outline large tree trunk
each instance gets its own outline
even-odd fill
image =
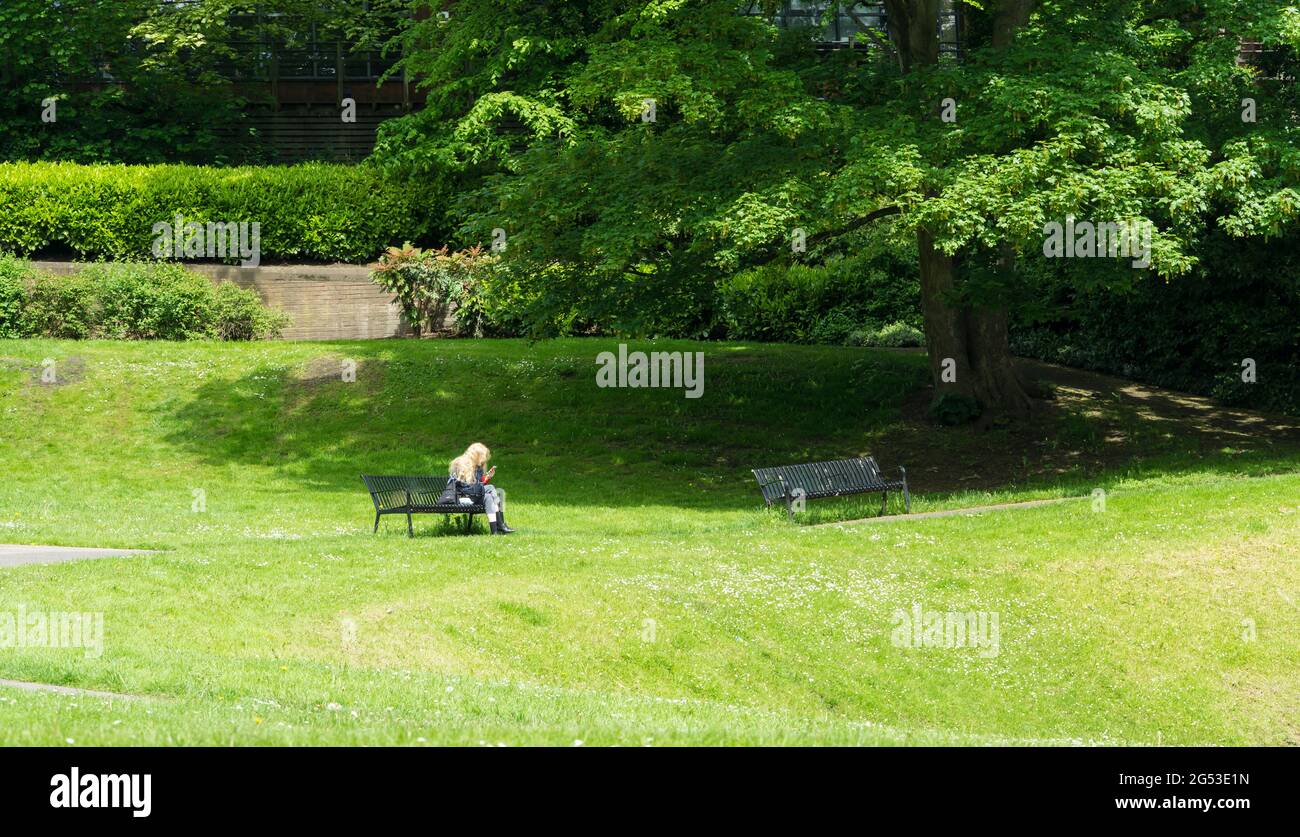
[[[923,228],[917,232],[919,256],[921,299],[924,327],[932,377],[935,382],[935,401],[947,393],[974,397],[970,361],[967,351],[968,338],[965,319],[951,300],[956,291],[954,258],[939,251],[934,245],[932,236]]]
[[[976,399],[984,409],[986,422],[999,414],[1025,418],[1030,412],[1031,404],[1009,351],[1007,335],[1008,315],[1005,308],[966,305],[960,299],[956,280],[957,260],[936,248],[929,232],[923,229],[917,231],[923,317],[936,403],[946,395],[956,395]]]
[[[906,75],[914,65],[931,65],[937,62],[940,53],[937,29],[941,0],[884,0],[887,25],[898,55],[900,70]]]
[[[983,307],[963,302],[958,287],[959,260],[936,249],[932,231],[918,228],[919,269],[924,322],[936,402],[949,393],[977,399],[985,411],[985,421],[997,415],[1027,416],[1032,403],[1016,370],[1008,346],[1008,315],[1005,307]],[[938,0],[886,0],[887,19],[904,74],[914,66],[934,65],[938,60]],[[1003,0],[993,5],[992,47],[1005,49],[1028,20],[1036,0]],[[1006,253],[1001,266],[1009,272],[1014,268],[1014,254]]]
[[[1036,3],[1036,0],[1001,0],[995,10],[991,40],[991,46],[997,49],[1004,49],[1010,45],[1021,28],[1025,26]]]
[[[1010,353],[1008,343],[1008,315],[1005,308],[986,308],[976,307],[967,310],[968,354],[971,360],[974,396],[994,415],[1006,415],[1024,419],[1031,413],[1032,403]]]

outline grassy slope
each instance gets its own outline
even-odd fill
[[[888,466],[900,460],[879,444],[897,429],[899,405],[924,379],[922,358],[852,349],[666,344],[707,351],[705,397],[692,401],[673,391],[596,389],[593,357],[610,342],[569,340],[531,346],[517,341],[222,345],[13,342],[0,344],[0,542],[163,548],[158,556],[0,570],[0,609],[104,611],[107,648],[98,660],[74,650],[0,649],[0,677],[141,694],[145,699],[110,702],[0,690],[0,743],[448,742],[459,743],[823,742],[862,743],[1063,740],[1205,743],[1300,743],[1300,511],[1300,477],[1286,472],[1247,480],[1232,473],[1291,471],[1293,452],[1246,460],[1170,449],[1139,473],[1064,474],[1064,482],[1004,487],[997,499],[1048,496],[1104,484],[1114,491],[1103,514],[1082,502],[1005,513],[845,527],[802,528],[759,510],[749,466],[872,451]],[[518,537],[463,538],[424,517],[412,542],[394,517],[372,536],[370,504],[357,474],[439,472],[471,438],[492,445]],[[894,648],[892,612],[919,602],[926,610],[993,611],[1000,615],[1001,653]],[[31,370],[53,357],[66,382],[42,387]],[[919,497],[919,509],[973,502],[969,494]],[[816,518],[835,519],[871,504],[817,506]],[[340,359],[359,360],[356,384],[338,381]],[[958,444],[958,435],[932,430],[933,445]],[[193,513],[194,488],[206,493],[206,512]],[[1256,640],[1242,641],[1243,620],[1254,620]]]

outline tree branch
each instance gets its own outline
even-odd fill
[[[829,239],[836,238],[859,229],[881,218],[901,213],[902,209],[898,206],[886,206],[851,221],[841,227],[820,232],[807,239],[806,244],[816,244]]]
[[[902,208],[898,206],[886,206],[850,221],[840,227],[820,232],[806,239],[805,245],[813,245],[842,236],[862,228],[879,219],[902,213]],[[790,250],[778,250],[771,254],[761,258],[745,267],[755,267],[769,264],[785,256],[792,255]]]
[[[896,62],[899,58],[897,50],[889,39],[878,31],[853,10],[851,6],[846,6],[845,11],[850,17],[854,21],[862,27],[861,34],[867,35],[878,45],[885,49]]]

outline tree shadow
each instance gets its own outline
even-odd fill
[[[491,534],[482,514],[476,514],[468,529],[463,516],[453,516],[422,514],[412,515],[411,528],[408,535],[406,516],[393,514],[381,517],[377,532],[370,533],[382,537],[391,537],[398,536],[410,540],[468,537]]]
[[[710,510],[753,508],[760,499],[749,468],[766,464],[829,457],[853,445],[863,421],[879,423],[896,411],[876,405],[866,409],[841,395],[854,390],[860,356],[846,355],[830,363],[810,364],[807,355],[828,356],[828,350],[770,346],[750,354],[742,347],[722,346],[710,351],[706,396],[688,400],[681,389],[602,389],[596,386],[594,355],[608,346],[587,341],[578,355],[572,340],[534,346],[510,340],[508,352],[491,352],[489,342],[406,341],[322,348],[320,356],[293,366],[263,366],[237,376],[206,379],[166,416],[165,440],[209,465],[262,465],[308,490],[352,494],[364,491],[360,474],[445,474],[448,461],[475,440],[494,448],[499,484],[517,497],[543,498],[549,504],[610,507],[663,506]],[[875,383],[903,393],[920,382],[919,367],[886,365]]]
[[[910,482],[918,494],[951,494],[1035,485],[1102,486],[1126,477],[1156,474],[1174,476],[1187,473],[1260,474],[1287,472],[1300,468],[1300,419],[1226,407],[1212,400],[1084,371],[1028,360],[1019,362],[1023,373],[1051,391],[1050,399],[1037,401],[1035,415],[1028,421],[983,431],[967,427],[936,433],[926,416],[930,390],[913,392],[903,409],[904,420],[878,436],[879,445],[904,452]]]
[[[1172,474],[1193,471],[1292,470],[1300,459],[1300,421],[1219,407],[1208,400],[1036,363],[1029,370],[1057,390],[1031,422],[988,430],[939,427],[926,417],[925,357],[823,347],[664,343],[663,348],[707,351],[705,396],[694,400],[673,389],[602,389],[596,386],[594,355],[611,347],[608,341],[559,340],[530,345],[521,341],[378,341],[367,344],[325,345],[305,364],[258,367],[237,376],[206,379],[163,416],[165,441],[214,467],[235,463],[264,466],[301,489],[366,497],[360,474],[444,474],[449,460],[473,440],[494,448],[499,484],[517,500],[578,507],[662,506],[704,510],[747,510],[762,506],[750,468],[873,454],[888,473],[905,464],[913,494],[941,494],[1110,479],[1138,468]]]

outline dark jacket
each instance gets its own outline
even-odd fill
[[[475,469],[474,482],[469,484],[456,479],[458,495],[472,498],[475,502],[482,502],[484,495],[484,487],[482,480],[484,473],[481,467]]]

